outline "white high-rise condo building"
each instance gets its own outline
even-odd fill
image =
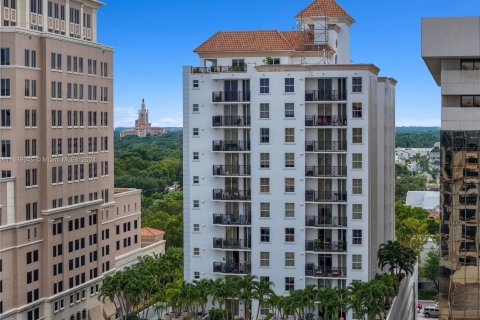
[[[354,280],[370,281],[377,271],[376,253],[379,245],[393,238],[394,186],[394,128],[395,80],[378,76],[379,68],[372,64],[353,64],[350,60],[350,28],[355,20],[333,0],[320,0],[312,3],[296,16],[300,30],[284,32],[275,30],[228,32],[218,32],[194,50],[200,57],[200,67],[185,67],[183,71],[184,87],[184,211],[185,279],[189,281],[206,278],[251,274],[273,281],[276,294],[284,294],[311,284],[321,287],[345,287]]]
[[[427,18],[422,20],[422,55],[437,85],[441,86],[441,136],[440,157],[441,179],[440,201],[441,209],[441,231],[439,295],[440,319],[456,320],[465,319],[480,319],[480,232],[479,164],[480,152],[480,17]]]

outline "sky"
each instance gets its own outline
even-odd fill
[[[150,123],[161,126],[182,126],[183,91],[182,86],[182,65],[199,66],[199,60],[193,50],[217,31],[277,29],[283,31],[295,30],[296,22],[294,16],[311,2],[311,0],[242,0],[236,1],[214,0],[183,0],[177,1],[155,0],[105,0],[106,4],[98,12],[98,42],[115,48],[114,69],[114,88],[115,126],[133,127],[143,97],[150,112]],[[480,16],[480,0],[336,0],[356,20],[351,29],[351,60],[355,63],[373,63],[381,69],[380,75],[398,79],[396,94],[396,126],[440,126],[440,90],[433,80],[421,57],[421,17]]]

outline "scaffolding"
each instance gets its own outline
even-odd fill
[[[327,64],[328,62],[327,53],[324,46],[328,44],[329,38],[329,32],[328,17],[322,16],[317,20],[313,23],[307,23],[302,19],[299,23],[299,30],[303,33],[302,40],[303,40],[302,47],[302,55],[301,60],[303,65],[305,62],[305,58],[304,53],[307,52],[317,51],[318,56],[320,59],[319,64]]]

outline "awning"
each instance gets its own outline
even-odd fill
[[[89,319],[92,320],[104,320],[103,316],[102,315],[102,310],[100,305],[98,305],[94,307],[90,309],[89,309],[88,313],[89,315]]]
[[[114,304],[108,298],[104,300],[103,308],[103,312],[105,317],[105,319],[111,319],[109,318],[115,315],[116,315],[116,308]]]

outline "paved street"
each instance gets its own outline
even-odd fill
[[[428,319],[423,316],[423,308],[433,306],[434,306],[436,302],[432,300],[419,300],[419,303],[422,304],[423,307],[421,311],[422,312],[417,313],[417,320],[421,320]]]

